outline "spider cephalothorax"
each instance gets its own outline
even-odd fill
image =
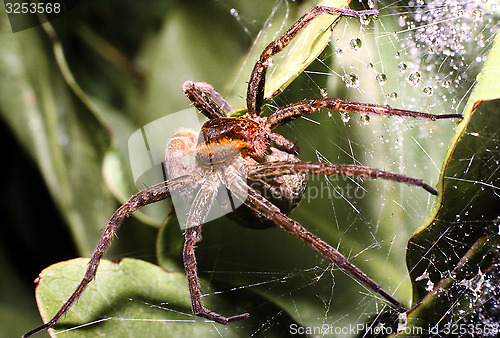
[[[27,333],[24,338],[54,326],[75,302],[95,276],[101,259],[126,216],[144,206],[178,194],[190,203],[186,224],[183,258],[190,294],[193,313],[222,324],[247,318],[247,313],[230,317],[226,317],[206,309],[203,304],[196,264],[195,247],[201,236],[201,228],[218,195],[229,195],[222,204],[232,218],[242,225],[257,228],[277,226],[301,240],[342,269],[360,283],[380,296],[397,309],[404,310],[404,306],[358,268],[349,262],[338,250],[314,235],[287,215],[299,202],[307,185],[306,174],[333,175],[367,178],[379,178],[421,187],[436,196],[438,191],[420,179],[364,166],[320,163],[299,161],[297,145],[272,130],[297,118],[325,109],[336,111],[434,120],[460,118],[459,114],[436,115],[364,103],[349,102],[334,98],[301,101],[279,108],[267,117],[261,116],[264,99],[265,76],[271,57],[285,48],[294,37],[315,18],[322,14],[350,16],[372,15],[378,12],[373,10],[356,12],[351,10],[316,5],[303,16],[279,38],[272,42],[264,49],[251,74],[247,94],[247,114],[242,117],[228,117],[232,107],[207,83],[186,82],[183,87],[184,92],[199,111],[209,119],[203,126],[199,134],[187,129],[179,129],[167,143],[166,164],[170,179],[141,191],[134,195],[113,214],[91,258],[85,275],[75,291],[50,321]],[[236,208],[235,199],[242,204]]]
[[[264,122],[265,119],[259,117],[255,118],[245,117],[226,117],[224,118],[219,118],[207,121],[202,127],[199,139],[199,145],[205,145],[209,147],[214,144],[224,144],[231,145],[240,150],[242,156],[246,157],[248,156],[253,158],[257,161],[262,162],[266,156],[270,151],[269,149],[271,141],[270,136],[271,130]]]

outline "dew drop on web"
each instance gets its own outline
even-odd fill
[[[358,87],[359,85],[359,80],[358,76],[354,73],[350,72],[352,73],[346,74],[342,77],[342,78],[345,83],[347,87]]]
[[[361,48],[362,44],[362,43],[361,39],[357,38],[353,38],[352,40],[351,38],[349,45],[352,50],[357,51]]]
[[[430,86],[425,86],[422,91],[423,91],[424,95],[429,97],[433,95],[433,88]]]
[[[377,74],[376,78],[377,82],[381,85],[384,85],[387,81],[387,77],[384,73],[380,73],[378,74]]]
[[[350,117],[349,113],[345,112],[340,112],[341,121],[344,123],[345,123],[349,122],[350,118]]]
[[[411,73],[410,73],[407,79],[407,82],[412,85],[415,86],[417,86],[422,80],[422,75],[419,71],[415,71]]]
[[[370,118],[368,114],[363,114],[365,115],[361,115],[361,120],[364,125],[368,125],[370,122]]]
[[[362,25],[368,25],[370,22],[370,16],[369,16],[365,14],[360,17],[360,21]]]
[[[387,93],[387,97],[392,100],[394,101],[396,100],[398,96],[397,92],[392,92],[388,94]]]

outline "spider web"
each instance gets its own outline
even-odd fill
[[[315,62],[280,95],[267,102],[267,110],[273,110],[290,102],[328,96],[434,113],[462,113],[498,28],[495,4],[484,1],[382,1],[366,3],[364,8],[377,8],[380,12],[378,20],[367,26],[354,19],[344,19],[336,26],[331,43]],[[242,332],[257,335],[276,332],[289,333],[303,325],[303,329],[319,335],[349,336],[392,332],[396,327],[387,328],[380,317],[385,317],[387,308],[382,301],[305,245],[276,230],[258,231],[245,229],[219,220],[207,225],[197,252],[201,274],[217,291],[202,282],[206,298],[221,297],[232,300],[235,308],[227,311],[238,313],[240,307],[251,312],[265,312],[267,319],[258,325],[237,323]],[[408,306],[412,296],[405,258],[408,239],[424,221],[432,207],[435,198],[417,188],[381,181],[372,182],[338,178],[312,177],[303,200],[292,216],[311,231],[334,246]],[[279,132],[300,145],[301,159],[329,163],[342,163],[366,165],[422,178],[433,186],[437,185],[441,166],[454,131],[455,121],[432,122],[338,114],[324,111],[309,117],[300,119],[281,128]],[[287,20],[295,21],[296,3],[283,1],[274,2],[264,23],[256,21],[235,3],[220,1],[250,37],[257,27],[279,25],[279,33],[288,27]],[[494,282],[483,275],[469,289],[479,288]],[[247,66],[245,62],[236,72],[247,76]],[[229,101],[236,106],[243,104],[240,95]],[[225,327],[217,327],[214,334],[224,335]],[[404,329],[405,317],[394,320]],[[248,301],[248,293],[256,295],[258,301]],[[497,287],[492,285],[489,289],[495,298]],[[419,280],[431,280],[423,273]],[[444,327],[433,334],[445,333]],[[481,135],[492,139],[496,135]],[[451,272],[442,270],[442,276]],[[279,63],[278,56],[272,60]]]
[[[435,113],[462,113],[495,34],[499,28],[494,15],[494,4],[481,1],[432,2],[416,1],[404,3],[391,1],[374,3],[381,14],[373,26],[364,27],[358,20],[344,18],[334,30],[332,41],[325,52],[281,95],[267,103],[270,110],[301,99],[333,96],[360,102],[370,102]],[[405,259],[407,241],[426,218],[435,199],[417,188],[385,182],[362,182],[339,178],[324,179],[313,177],[299,208],[292,213],[292,217],[325,240],[337,247],[352,261],[408,305],[411,298],[411,289]],[[235,234],[232,228],[228,237],[216,240],[206,230],[204,240],[213,240],[220,252],[220,261],[207,263],[212,266],[207,272],[214,279],[224,279],[225,271],[231,271],[235,285],[243,285],[259,294],[273,294],[275,300],[305,327],[322,327],[324,334],[350,328],[355,324],[368,322],[382,313],[383,303],[340,271],[299,243],[290,244],[281,234]],[[312,161],[369,165],[422,178],[436,186],[443,160],[453,133],[455,123],[448,121],[432,122],[357,116],[323,112],[288,124],[278,131],[301,146],[301,158]],[[252,243],[260,242],[259,248],[267,253],[263,256],[280,257],[276,269],[265,259],[252,261],[253,253],[243,249],[241,237]],[[282,11],[290,15],[292,3],[276,2],[266,23],[272,22]],[[281,312],[277,313],[254,332],[259,334],[280,322]],[[246,19],[236,11],[231,12],[243,23]],[[252,274],[255,280],[239,277]],[[386,331],[376,323],[372,328]],[[450,271],[440,271],[444,276]]]
[[[272,110],[291,102],[328,96],[434,113],[462,113],[499,27],[494,1],[372,1],[350,4],[354,8],[377,8],[380,12],[379,19],[366,26],[356,19],[344,19],[335,27],[330,44],[311,66],[280,95],[267,102],[266,109]],[[377,320],[388,315],[385,303],[304,244],[277,229],[259,231],[243,228],[221,219],[206,225],[197,252],[205,299],[215,305],[218,297],[233,307],[210,305],[211,310],[230,315],[247,311],[258,320],[238,322],[231,327],[213,326],[213,335],[239,334],[252,336],[290,334],[293,327],[320,331],[309,332],[318,335],[350,336],[388,332]],[[409,275],[405,259],[408,240],[428,216],[435,199],[420,189],[390,182],[312,177],[303,200],[291,216],[312,232],[334,246],[399,300],[409,306],[412,295]],[[422,178],[433,186],[437,185],[442,163],[454,132],[455,121],[432,122],[338,114],[324,111],[281,127],[278,131],[300,146],[302,160],[366,165]],[[269,2],[258,11],[267,13],[263,19],[254,19],[256,14],[237,1],[217,1],[252,39],[269,26],[282,32],[313,4],[304,2],[300,8],[292,1]],[[497,298],[498,285],[489,276],[480,275],[464,287],[477,293],[487,287],[493,299]],[[232,105],[241,107],[244,90],[233,90],[240,84],[229,79],[226,91],[239,93],[228,97]],[[133,297],[130,301],[171,312],[171,304],[153,304]],[[477,132],[479,142],[499,138],[485,127]],[[172,255],[163,265],[182,272],[179,257]],[[235,73],[247,78],[249,62],[244,61],[235,67]],[[461,251],[439,244],[445,255],[463,256]],[[486,312],[466,312],[462,318],[472,316],[478,320],[488,316]],[[420,274],[420,280],[431,285],[430,271]],[[447,268],[437,267],[436,272],[444,276],[451,274]],[[458,161],[469,163],[472,159],[465,156]],[[498,181],[489,183],[498,192]],[[399,323],[404,328],[405,318],[400,316]],[[132,322],[140,318],[120,318]],[[188,320],[192,319],[190,312],[184,312]],[[436,334],[444,334],[444,326]]]

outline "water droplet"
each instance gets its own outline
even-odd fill
[[[399,23],[400,27],[404,27],[406,24],[406,17],[404,16],[400,16],[398,22],[399,20]]]
[[[422,80],[422,75],[419,71],[415,71],[408,75],[407,82],[415,86],[419,84]]]
[[[373,9],[375,7],[374,2],[373,0],[368,0],[368,2],[367,2],[370,9]]]
[[[402,62],[398,64],[398,67],[401,72],[403,72],[407,70],[407,68],[408,68],[406,63]]]
[[[401,52],[397,51],[394,53],[394,56],[397,60],[400,56],[400,53]]]
[[[475,20],[477,20],[481,19],[482,15],[482,12],[480,8],[477,8],[472,11],[472,14]]]
[[[398,96],[397,92],[392,92],[388,94],[387,93],[387,97],[393,100],[394,101],[396,100]]]
[[[343,50],[339,48],[339,49],[336,50],[335,53],[338,57],[341,57],[343,53]]]
[[[361,115],[361,120],[364,125],[368,125],[370,121],[370,118],[368,114],[365,114]]]
[[[376,75],[376,79],[377,81],[380,85],[384,85],[387,81],[387,77],[384,73],[380,73]]]
[[[425,86],[422,91],[423,91],[424,95],[427,96],[432,96],[433,94],[433,88],[430,86]]]
[[[373,63],[368,63],[367,66],[368,69],[373,69],[374,67]]]
[[[360,17],[360,23],[363,25],[368,25],[370,22],[370,16],[365,14]]]
[[[352,40],[351,38],[349,45],[352,50],[356,51],[360,49],[362,45],[362,43],[361,39],[357,38],[353,38]]]
[[[320,88],[320,93],[323,98],[324,98],[328,97],[327,90],[323,88]]]
[[[236,17],[240,16],[239,15],[238,11],[234,8],[233,7],[230,11],[230,14]]]
[[[350,116],[348,112],[340,112],[341,121],[344,123],[345,123],[349,122],[350,118]]]
[[[357,75],[351,72],[352,73],[346,74],[342,77],[342,78],[344,82],[345,82],[347,87],[358,87],[359,83],[359,79]]]

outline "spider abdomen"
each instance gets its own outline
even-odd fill
[[[307,174],[302,174],[293,174],[261,178],[247,178],[248,186],[254,190],[260,195],[278,207],[282,213],[289,214],[298,204],[302,198],[307,187]],[[244,205],[242,205],[234,212],[227,216],[243,226],[256,229],[263,229],[274,226],[276,224],[265,217],[265,216],[257,213]],[[300,160],[296,155],[270,146],[269,153],[264,160],[265,163],[270,163],[278,161],[286,161],[299,162]],[[250,166],[257,163],[252,159],[247,159],[247,165]]]

